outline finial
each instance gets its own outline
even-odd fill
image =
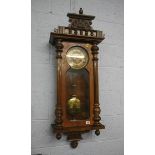
[[[80,7],[79,14],[83,14],[83,9],[81,8]]]

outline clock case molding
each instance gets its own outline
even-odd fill
[[[78,144],[78,141],[82,139],[82,138],[81,134],[93,130],[95,130],[95,134],[98,136],[100,133],[99,129],[103,129],[106,127],[100,123],[101,118],[100,115],[99,97],[98,78],[98,53],[99,49],[97,45],[105,39],[104,34],[101,33],[103,32],[98,30],[94,30],[91,26],[92,22],[93,19],[94,21],[95,16],[87,15],[83,14],[83,10],[80,7],[79,14],[71,13],[66,14],[69,18],[69,23],[70,23],[68,27],[62,26],[58,26],[58,28],[53,30],[55,32],[51,32],[50,35],[49,43],[55,46],[57,55],[56,54],[57,64],[57,100],[55,112],[55,123],[51,125],[55,134],[56,132],[56,137],[58,140],[61,139],[62,134],[66,134],[67,136],[67,140],[71,142],[71,146],[72,148],[76,148]],[[92,74],[93,80],[92,85],[93,91],[89,94],[93,93],[93,97],[92,99],[90,95],[90,100],[93,99],[91,107],[93,108],[90,112],[90,116],[93,120],[91,124],[87,125],[75,126],[71,125],[67,127],[63,125],[63,118],[64,104],[62,99],[65,91],[62,85],[63,83],[63,71],[62,67],[63,63],[62,58],[63,60],[64,44],[64,43],[68,43],[70,45],[77,45],[81,46],[88,45],[89,47],[88,54],[89,52],[89,57],[92,58]]]

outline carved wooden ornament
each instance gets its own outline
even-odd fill
[[[52,125],[54,133],[56,133],[56,138],[61,139],[62,134],[67,134],[67,140],[70,141],[72,148],[76,148],[78,144],[78,141],[82,139],[81,134],[87,132],[94,129],[97,136],[100,134],[100,129],[104,129],[106,127],[100,123],[101,118],[100,115],[99,97],[98,78],[98,53],[99,49],[97,45],[103,40],[104,40],[104,36],[101,31],[95,30],[91,27],[92,21],[96,16],[84,15],[81,7],[78,14],[72,13],[68,13],[67,15],[69,18],[69,23],[70,23],[68,27],[62,26],[58,26],[54,31],[50,33],[50,38],[49,42],[56,48],[57,68],[57,101],[55,111],[55,121]]]

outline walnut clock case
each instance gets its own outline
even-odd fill
[[[67,14],[70,23],[68,27],[60,26],[52,32],[50,34],[50,38],[49,42],[56,47],[56,51],[57,55],[56,57],[57,61],[57,100],[55,112],[56,119],[54,124],[52,124],[53,130],[56,134],[56,138],[60,140],[62,133],[67,135],[67,140],[71,142],[71,147],[76,148],[78,144],[78,141],[82,139],[81,134],[87,132],[91,130],[95,130],[95,134],[97,135],[101,134],[99,130],[106,128],[100,122],[101,119],[100,114],[99,98],[98,77],[98,57],[97,57],[99,49],[97,45],[103,40],[104,40],[104,36],[101,31],[95,30],[91,27],[92,21],[96,16],[87,15],[83,14],[82,8],[80,8],[79,13],[80,14],[70,13]]]

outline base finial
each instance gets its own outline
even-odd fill
[[[76,148],[78,145],[78,141],[74,140],[76,141],[71,141],[71,143],[70,143],[72,148]]]

